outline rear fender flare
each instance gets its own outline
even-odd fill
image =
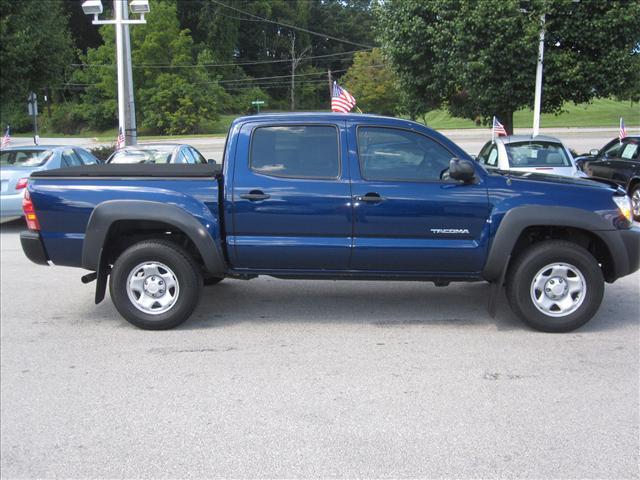
[[[96,271],[101,264],[105,242],[110,229],[114,222],[124,220],[143,220],[163,222],[181,230],[187,235],[196,247],[204,262],[204,266],[207,273],[213,276],[223,276],[226,270],[222,254],[219,247],[206,227],[196,219],[193,214],[175,205],[153,201],[137,200],[110,200],[97,205],[90,216],[86,230],[82,253],[82,268]]]

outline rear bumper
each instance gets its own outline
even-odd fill
[[[20,194],[2,195],[0,197],[0,218],[4,221],[11,219],[22,217],[23,213],[22,208],[23,192],[19,193]]]
[[[48,265],[48,258],[43,244],[39,232],[31,231],[22,231],[20,234],[21,245],[24,252],[28,259],[37,264],[44,265]]]

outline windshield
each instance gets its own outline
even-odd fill
[[[44,164],[51,156],[53,152],[50,150],[38,150],[27,149],[23,150],[14,150],[4,151],[0,153],[0,165],[7,167],[36,167]]]
[[[119,164],[148,163],[157,164],[165,164],[170,163],[174,148],[174,146],[170,146],[166,147],[159,147],[140,149],[129,149],[115,153],[108,163]]]
[[[536,141],[527,141],[525,142],[517,142],[505,144],[505,147],[510,167],[571,167],[571,162],[565,150],[561,144],[548,142]]]

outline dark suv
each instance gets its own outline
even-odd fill
[[[628,136],[621,140],[617,139],[612,140],[600,150],[595,149],[590,151],[588,155],[582,156],[576,159],[576,163],[588,176],[611,180],[622,186],[631,198],[634,218],[640,221],[640,136]]]

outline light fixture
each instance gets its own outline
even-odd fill
[[[136,14],[141,14],[143,15],[150,12],[149,0],[131,0],[129,4],[130,9],[131,13]]]
[[[103,6],[101,0],[85,0],[82,4],[82,8],[85,14],[90,15],[100,15],[103,11]]]

